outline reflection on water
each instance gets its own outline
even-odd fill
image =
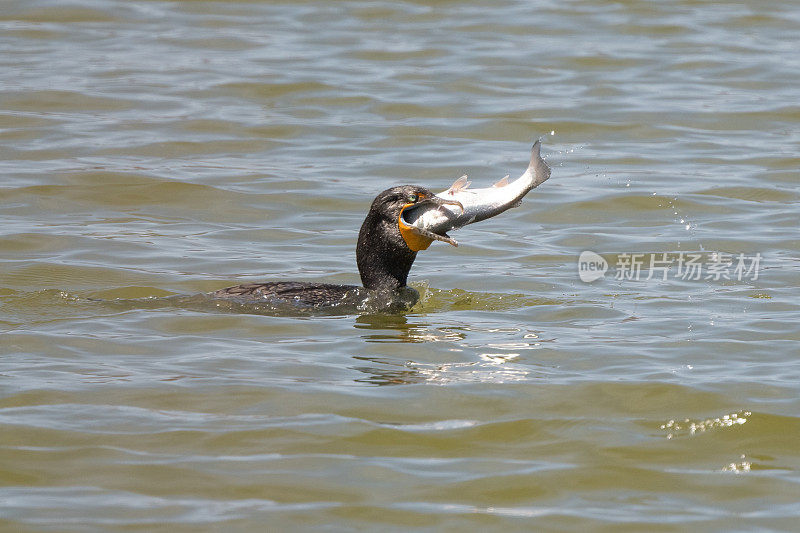
[[[483,355],[480,361],[474,362],[429,363],[417,362],[412,360],[400,361],[378,358],[354,357],[371,364],[353,366],[354,369],[364,373],[369,377],[354,379],[358,382],[379,385],[398,385],[418,383],[427,383],[441,385],[464,383],[495,383],[522,382],[544,376],[531,369],[531,365],[515,365],[511,363],[515,356],[501,357],[494,355]]]
[[[366,375],[366,377],[355,378],[355,382],[376,385],[403,385],[424,382],[426,379],[424,375],[412,368],[409,368],[407,361],[384,358],[357,356],[353,358],[366,363],[353,366],[352,368]]]
[[[514,327],[494,327],[482,328],[465,324],[461,325],[435,326],[414,316],[362,315],[355,320],[355,328],[370,330],[375,333],[362,334],[361,338],[367,342],[388,343],[441,343],[446,347],[444,353],[449,355],[452,361],[442,361],[442,355],[437,356],[438,362],[425,361],[419,357],[420,353],[425,354],[427,350],[415,348],[407,350],[401,359],[369,357],[355,357],[360,360],[372,363],[368,366],[359,365],[354,368],[371,376],[355,380],[378,384],[402,384],[426,382],[436,384],[445,384],[479,382],[501,383],[528,380],[536,377],[536,372],[531,370],[532,362],[515,364],[524,350],[534,350],[541,346],[540,342],[530,342],[539,336]],[[476,353],[480,360],[464,361],[465,353],[471,354]],[[499,337],[504,339],[515,338],[515,341],[497,342],[487,341]],[[470,340],[470,335],[477,335],[479,340],[474,342]],[[480,351],[487,349],[494,351]]]
[[[354,323],[354,327],[359,330],[371,330],[376,332],[369,334],[363,334],[362,336],[365,340],[373,342],[416,342],[411,331],[417,326],[408,323],[407,315],[365,314],[356,317]],[[426,327],[428,324],[419,324],[419,327]]]
[[[473,382],[488,383],[498,383],[521,382],[536,378],[538,374],[528,365],[514,365],[502,359],[483,358],[483,361],[477,362],[435,364],[425,364],[410,362],[409,366],[419,372],[429,383],[442,385]]]
[[[424,342],[455,341],[462,340],[465,336],[463,332],[458,330],[465,328],[459,326],[439,327],[432,327],[430,323],[422,321],[415,315],[359,315],[354,322],[355,329],[373,330],[377,332],[360,336],[367,342],[413,342],[420,343]]]

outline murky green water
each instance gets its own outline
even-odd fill
[[[4,1],[0,16],[0,529],[12,531],[146,531],[363,529],[386,530],[795,530],[800,513],[800,240],[798,234],[800,195],[800,6],[788,0],[745,4],[696,2],[208,2]],[[458,231],[459,249],[436,243],[419,257],[410,277],[424,299],[407,315],[288,317],[133,299],[195,294],[246,281],[298,279],[357,284],[354,249],[358,228],[375,193],[394,184],[413,183],[440,190],[466,172],[477,187],[523,172],[531,142],[541,135],[553,176],[517,209]],[[578,256],[588,249],[610,264],[605,277],[590,284],[578,279]],[[678,260],[696,252],[704,272],[695,280]],[[732,260],[720,275],[709,270],[718,258]],[[641,254],[642,270],[625,267],[632,254]],[[735,273],[739,256],[759,267]],[[649,269],[651,258],[668,261],[668,269]]]

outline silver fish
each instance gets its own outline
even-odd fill
[[[513,207],[520,205],[523,197],[532,189],[544,182],[550,177],[551,169],[540,156],[541,141],[537,140],[532,147],[529,165],[525,172],[517,179],[510,183],[507,175],[491,187],[479,189],[468,189],[470,183],[465,175],[454,182],[451,188],[435,195],[439,198],[453,202],[433,207],[421,205],[418,209],[410,208],[403,211],[403,221],[423,235],[458,246],[457,242],[447,235],[448,231],[495,216]]]

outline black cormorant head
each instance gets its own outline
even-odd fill
[[[403,210],[413,205],[429,204],[433,207],[447,203],[458,203],[441,199],[428,189],[418,186],[405,185],[391,188],[380,193],[373,202],[359,233],[357,249],[357,262],[363,285],[369,289],[395,289],[406,285],[408,273],[419,250],[427,249],[431,242],[440,237],[435,235],[428,236],[406,224],[401,217]]]

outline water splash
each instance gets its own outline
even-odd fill
[[[737,426],[745,424],[748,420],[752,413],[748,411],[735,412],[721,417],[702,420],[693,420],[688,418],[681,420],[676,420],[672,419],[661,425],[660,429],[667,431],[667,439],[671,439],[679,436],[694,436],[697,434],[717,429]]]

